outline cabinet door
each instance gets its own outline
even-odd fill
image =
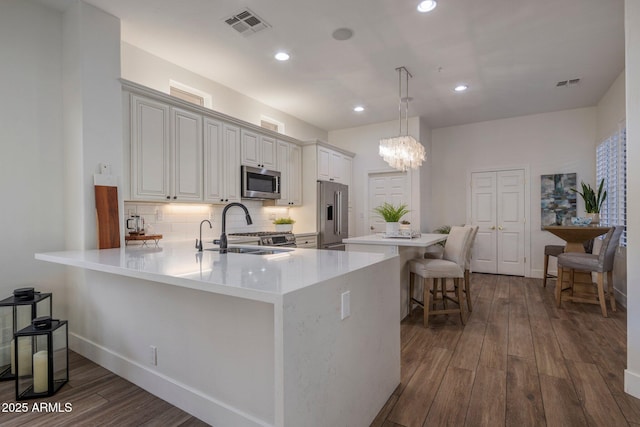
[[[161,103],[138,96],[131,95],[131,199],[148,200],[166,200],[170,193],[170,123],[169,107]]]
[[[329,166],[329,170],[330,180],[342,183],[344,175],[344,168],[343,155],[340,153],[331,151],[330,154]]]
[[[205,118],[204,123],[204,196],[205,201],[214,203],[223,201],[224,197],[224,188],[223,184],[225,178],[221,166],[223,163],[223,147],[224,143],[223,130],[223,126],[221,122],[209,118]]]
[[[352,183],[352,176],[353,160],[351,157],[347,156],[343,156],[343,176],[342,183],[346,185],[351,187]],[[351,200],[348,206],[352,206]]]
[[[317,164],[318,172],[318,179],[327,181],[331,179],[330,172],[330,166],[329,168],[331,154],[329,149],[323,147],[319,147],[318,150]]]
[[[281,198],[276,200],[274,204],[281,206],[290,206],[289,192],[290,186],[289,182],[290,168],[290,144],[282,141],[277,141],[277,153],[276,158],[277,162],[276,166],[277,170],[281,172],[280,186]]]
[[[261,167],[273,170],[277,170],[276,153],[276,139],[268,136],[260,135],[260,147],[259,158]]]
[[[176,108],[171,108],[172,121],[173,163],[173,189],[172,200],[178,200],[201,201],[203,197],[202,182],[202,116]]]
[[[289,185],[289,189],[288,193],[290,205],[295,206],[302,206],[302,150],[300,146],[294,144],[290,144],[289,155],[289,177],[288,181]]]
[[[258,167],[261,162],[260,157],[260,136],[256,133],[243,129],[241,131],[241,161],[243,165]]]
[[[225,202],[239,202],[241,199],[241,158],[240,129],[235,126],[225,124],[223,127],[223,164],[221,168],[223,171],[224,191],[224,198]]]

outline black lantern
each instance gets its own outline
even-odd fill
[[[0,301],[0,381],[11,380],[15,379],[15,370],[14,349],[15,345],[14,334],[18,331],[30,325],[34,318],[44,316],[50,316],[52,313],[52,294],[38,292],[31,288],[21,288],[14,290],[13,296]],[[23,368],[26,369],[25,364]]]
[[[16,400],[53,396],[68,380],[68,332],[67,321],[54,320],[48,316],[35,318],[31,325],[15,333],[15,355],[16,369],[18,373],[16,380]]]

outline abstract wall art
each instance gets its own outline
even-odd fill
[[[541,175],[541,228],[551,225],[571,225],[571,217],[576,217],[576,193],[570,190],[576,188],[577,180],[577,173],[569,173],[567,174],[561,174]]]

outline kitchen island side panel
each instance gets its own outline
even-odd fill
[[[398,279],[400,274],[399,257],[392,257],[378,263],[288,294],[284,295],[284,425],[297,427],[310,426],[362,426],[370,424],[400,382],[400,341],[399,306],[400,290]],[[342,295],[349,291],[350,316],[341,321]]]
[[[71,282],[69,307],[70,345],[73,350],[212,425],[221,426],[266,426],[274,424],[274,317],[273,304],[178,287],[166,284],[105,273],[78,269],[69,267]],[[157,347],[157,367],[151,363],[150,346]]]

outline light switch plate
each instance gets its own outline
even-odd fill
[[[346,291],[341,294],[341,320],[343,320],[350,316],[350,291]]]

